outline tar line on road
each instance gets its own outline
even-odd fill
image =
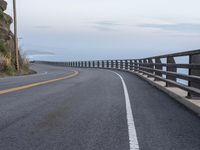
[[[127,87],[123,78],[121,75],[113,71],[109,71],[116,74],[121,80],[123,86],[125,98],[126,106],[127,122],[128,126],[129,138],[130,150],[139,150],[139,146],[137,137],[135,125],[133,116],[132,112],[131,103],[130,105],[130,100]]]
[[[68,75],[63,77],[50,80],[39,82],[34,83],[26,85],[21,86],[8,89],[2,90],[0,91],[0,95],[8,93],[17,91],[26,89],[34,87],[43,85],[51,83],[58,81],[59,81],[71,78],[77,76],[79,73],[79,71],[73,71],[72,73],[68,74]]]

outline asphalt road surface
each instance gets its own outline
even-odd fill
[[[119,71],[113,72],[107,70],[68,68],[51,66],[38,64],[35,64],[31,67],[38,72],[38,74],[26,76],[0,78],[0,150],[134,150],[138,149],[143,150],[200,150],[200,118],[180,104],[165,94],[150,85],[146,82],[131,74]],[[78,70],[79,74],[77,74],[73,72]]]

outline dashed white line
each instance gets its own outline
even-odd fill
[[[128,92],[127,87],[123,78],[121,75],[113,71],[110,72],[112,72],[119,76],[119,77],[121,80],[123,86],[125,98],[126,105],[127,121],[128,126],[129,138],[130,150],[139,150],[139,146],[137,137],[135,125],[133,116],[132,112],[131,103],[130,105],[130,100]]]

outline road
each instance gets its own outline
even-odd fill
[[[18,77],[8,77],[0,79],[0,91],[5,91],[0,96],[0,150],[134,150],[138,149],[143,150],[200,150],[200,120],[198,116],[187,109],[162,92],[158,90],[136,76],[125,72],[112,72],[107,70],[93,69],[67,68],[35,64],[31,67],[38,72],[38,74]],[[73,72],[78,70],[79,74]],[[38,85],[34,83],[44,83]]]

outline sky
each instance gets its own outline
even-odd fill
[[[18,34],[21,50],[24,53],[32,60],[70,61],[79,60],[116,59],[131,58],[139,58],[189,50],[200,49],[200,1],[198,0],[17,0],[18,18]],[[8,8],[7,12],[12,16],[12,0],[7,0],[8,4]]]

